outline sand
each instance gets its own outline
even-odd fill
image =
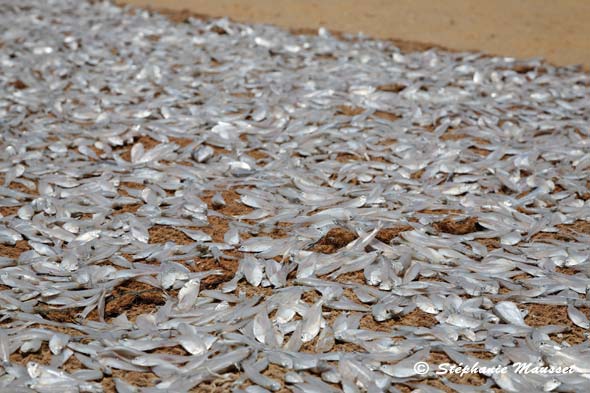
[[[487,53],[520,58],[543,57],[557,65],[583,64],[586,69],[590,69],[590,25],[586,22],[590,15],[590,2],[582,0],[563,0],[559,1],[543,0],[497,0],[492,2],[461,0],[434,1],[430,0],[364,0],[247,0],[118,0],[123,3],[175,10],[187,9],[195,13],[216,17],[225,16],[237,21],[269,23],[292,29],[326,27],[332,30],[355,33],[361,32],[372,37],[429,43],[457,50],[479,50]]]

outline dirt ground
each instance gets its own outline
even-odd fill
[[[406,40],[432,44],[458,50],[479,50],[487,53],[520,58],[543,57],[557,65],[583,64],[586,69],[590,69],[590,24],[586,23],[590,15],[590,2],[582,0],[563,0],[559,1],[543,0],[498,0],[491,2],[460,0],[433,1],[429,0],[368,0],[364,1],[346,0],[174,0],[118,0],[123,3],[175,10],[187,9],[200,14],[219,17],[226,16],[236,21],[269,23],[292,29],[326,27],[332,30],[355,33],[361,32],[372,37]]]

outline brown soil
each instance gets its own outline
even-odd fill
[[[445,218],[444,220],[434,223],[433,226],[436,230],[442,232],[457,235],[463,235],[471,233],[476,232],[482,229],[478,222],[477,218],[473,217],[468,218],[456,221],[451,218]]]
[[[495,249],[501,248],[501,244],[499,240],[496,238],[483,238],[479,239],[476,239],[477,242],[485,246],[486,246],[487,250],[491,251]]]
[[[125,371],[116,369],[112,369],[112,377],[105,377],[101,382],[105,393],[116,393],[114,378],[121,379],[133,385],[141,388],[150,387],[154,386],[159,379],[156,375],[150,372]]]
[[[106,300],[105,305],[105,318],[115,317],[124,313],[130,321],[134,321],[136,317],[142,314],[148,314],[157,310],[158,306],[165,303],[165,294],[161,289],[136,281],[128,281],[118,286]],[[90,318],[93,317],[91,312]]]
[[[422,214],[441,215],[447,214],[451,215],[456,214],[460,214],[462,210],[452,209],[425,209],[418,212],[418,213]]]
[[[524,318],[527,325],[535,327],[553,325],[562,326],[567,327],[565,331],[561,333],[551,335],[552,340],[559,342],[566,342],[571,345],[580,344],[587,341],[588,330],[584,329],[573,324],[569,318],[567,312],[567,306],[548,305],[540,304],[530,304],[526,306],[529,314]],[[578,309],[589,317],[590,309],[586,307],[582,307]]]
[[[29,362],[36,362],[43,365],[50,365],[52,355],[49,349],[48,343],[44,342],[41,346],[40,350],[36,352],[27,353],[25,354],[20,352],[20,350],[16,351],[10,355],[10,361],[24,366]]]
[[[232,252],[225,252],[237,258],[233,260],[231,259],[222,258],[218,261],[212,258],[199,258],[195,259],[193,271],[202,272],[212,270],[221,270],[223,274],[212,275],[204,278],[201,282],[201,287],[204,289],[211,289],[216,288],[221,284],[228,281],[233,278],[238,268],[240,259],[242,254],[236,251]]]
[[[0,244],[0,256],[17,259],[20,255],[22,253],[31,249],[31,248],[26,240],[20,240],[13,246],[8,245]]]
[[[363,113],[367,110],[365,108],[348,106],[346,105],[342,105],[337,107],[338,113],[347,116],[355,116]],[[390,121],[394,121],[400,118],[398,115],[388,112],[378,110],[373,113],[373,116]]]
[[[387,120],[390,121],[394,121],[400,119],[401,117],[393,113],[382,111],[378,111],[375,111],[373,115],[381,119]]]
[[[390,332],[396,326],[431,327],[439,323],[434,316],[419,309],[416,309],[405,315],[395,315],[393,318],[386,321],[378,322],[370,315],[365,315],[361,320],[360,325],[361,329],[385,332]]]
[[[347,106],[346,105],[342,105],[337,107],[339,113],[348,116],[355,116],[360,114],[364,112],[365,110],[364,108]]]
[[[237,379],[239,378],[239,374],[233,372],[229,373],[225,373],[214,378],[208,381],[203,382],[189,391],[191,393],[205,393],[230,392]]]
[[[123,283],[113,290],[105,300],[105,309],[104,316],[107,320],[124,313],[131,322],[135,321],[136,317],[143,314],[148,314],[156,311],[158,306],[165,303],[165,294],[161,289],[153,287],[147,284],[136,281],[128,281]],[[42,305],[36,308],[37,312],[46,319],[56,322],[68,322],[75,323],[79,322],[79,313],[82,308],[58,308]],[[96,309],[88,314],[87,319],[95,321],[99,319],[98,310]]]
[[[317,252],[328,254],[334,253],[338,250],[344,247],[354,240],[358,237],[355,233],[347,229],[338,227],[330,229],[311,249],[312,251]]]
[[[178,145],[182,148],[183,148],[189,145],[194,142],[194,140],[189,138],[185,138],[169,137],[169,141]]]
[[[531,237],[532,241],[554,240],[563,241],[567,242],[577,240],[575,239],[581,235],[590,235],[590,221],[583,221],[579,220],[571,224],[560,224],[556,225],[558,232],[539,232]]]
[[[404,226],[392,227],[388,228],[384,228],[378,231],[376,238],[377,239],[387,244],[389,244],[393,239],[398,237],[400,233],[413,230],[413,226],[405,225]]]
[[[263,160],[270,157],[269,156],[269,155],[263,151],[255,149],[247,152],[248,155],[258,161]]]
[[[38,195],[37,189],[37,185],[35,184],[33,189],[31,189],[20,183],[18,181],[12,181],[8,186],[9,189],[31,195],[35,196]],[[3,186],[5,181],[4,175],[0,175],[0,180]]]
[[[195,241],[190,238],[181,231],[175,228],[170,226],[159,225],[155,225],[148,230],[149,234],[149,244],[158,244],[165,243],[170,241],[180,245],[186,245],[195,243]]]
[[[4,207],[0,207],[0,214],[4,217],[6,217],[16,215],[20,207],[21,206],[8,206]]]
[[[136,213],[137,211],[144,204],[127,204],[120,206],[114,206],[112,215],[120,215],[126,213]]]
[[[134,139],[133,143],[128,144],[122,147],[114,149],[115,152],[119,153],[121,157],[126,161],[131,161],[131,150],[136,143],[142,143],[146,152],[152,149],[161,143],[147,136],[141,136]]]
[[[475,350],[472,352],[467,352],[465,353],[469,355],[478,358],[478,359],[489,360],[493,359],[496,355],[486,350],[483,344],[467,344],[463,347],[468,348],[472,348]]]
[[[407,86],[402,84],[396,83],[390,83],[392,84],[388,84],[377,86],[377,90],[385,92],[398,93],[404,90]]]
[[[200,198],[207,204],[209,208],[228,216],[235,216],[244,215],[250,213],[253,209],[243,204],[240,199],[240,195],[236,189],[229,189],[227,190],[217,190],[205,191]],[[217,206],[213,204],[212,199],[214,195],[219,192],[225,201],[225,206]]]
[[[569,275],[574,275],[578,273],[578,269],[577,271],[575,267],[556,267],[555,271],[562,274]]]

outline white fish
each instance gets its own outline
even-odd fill
[[[57,333],[53,335],[49,341],[49,346],[50,350],[53,355],[58,355],[65,347],[68,343],[70,339],[70,336],[66,334]]]
[[[262,263],[257,259],[249,255],[248,255],[240,261],[240,265],[239,269],[244,275],[247,281],[252,285],[256,287],[259,286],[264,276],[264,267]]]
[[[212,241],[212,237],[204,232],[199,230],[194,230],[181,228],[180,230],[193,240],[200,242],[208,242]]]
[[[417,352],[411,356],[395,364],[391,365],[385,365],[380,368],[384,373],[393,377],[400,378],[405,378],[413,376],[417,374],[417,368],[414,366],[419,362],[423,362],[427,357],[429,353],[429,349],[424,349]]]
[[[301,340],[305,343],[310,341],[314,339],[318,334],[320,330],[322,319],[322,311],[323,301],[320,300],[316,303],[310,307],[309,307],[302,320],[301,325]]]
[[[270,320],[267,313],[263,309],[254,317],[252,327],[254,336],[258,341],[262,343],[270,346],[274,346],[278,345],[276,341],[273,328]]]
[[[569,304],[567,309],[568,315],[571,321],[576,325],[585,329],[590,329],[590,323],[586,315],[576,308],[573,305]]]
[[[185,283],[183,287],[179,290],[178,295],[178,303],[177,308],[181,311],[187,311],[191,309],[196,303],[200,288],[200,279],[191,279]]]
[[[494,306],[494,310],[496,314],[504,321],[515,325],[522,326],[527,326],[525,322],[522,314],[516,305],[513,302],[503,301],[498,303]]]
[[[209,159],[214,156],[214,150],[209,146],[205,145],[200,147],[194,152],[192,156],[197,162],[202,163],[206,162]]]

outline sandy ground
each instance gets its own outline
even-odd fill
[[[248,0],[125,0],[130,4],[177,10],[189,9],[194,12],[211,16],[226,16],[238,21],[270,23],[289,28],[314,28],[325,26],[333,30],[348,32],[362,32],[372,37],[396,39],[429,43],[459,50],[480,50],[488,53],[521,58],[542,56],[557,65],[583,64],[587,70],[590,66],[590,24],[586,23],[590,15],[590,2],[581,0],[552,1],[548,0],[498,0],[491,2],[460,0],[433,1],[429,0],[368,0],[364,1],[346,0]]]

